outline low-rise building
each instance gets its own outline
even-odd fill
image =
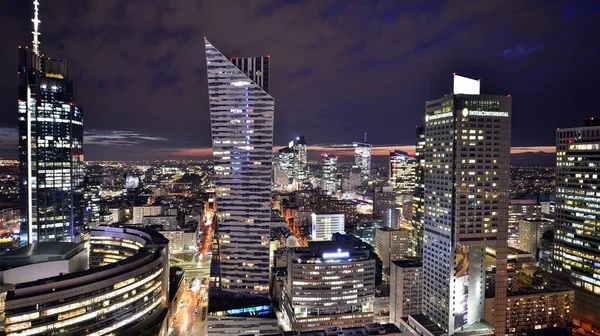
[[[574,302],[574,291],[560,286],[547,286],[541,289],[531,288],[524,288],[518,291],[514,291],[508,292],[506,303],[507,314],[506,315],[506,335],[521,335],[536,331],[543,329],[568,329],[572,320],[572,314]],[[494,307],[494,297],[486,298],[484,319],[490,323],[493,321]]]
[[[147,226],[162,227],[162,230],[168,231],[169,230],[177,230],[178,227],[177,222],[177,216],[159,215],[155,215],[153,216],[144,216],[142,219],[142,225]]]
[[[324,241],[331,240],[334,233],[345,233],[344,228],[344,214],[321,214],[311,213],[311,232],[310,239],[313,241]]]
[[[521,219],[518,223],[519,228],[518,241],[518,248],[525,251],[529,252],[535,255],[537,260],[538,258],[537,253],[540,246],[541,238],[545,231],[553,229],[553,221],[546,219]]]
[[[169,251],[173,252],[176,251],[193,251],[197,247],[199,238],[198,225],[196,225],[189,228],[182,230],[183,229],[175,230],[165,230],[157,231],[161,234],[167,239],[169,240]]]
[[[418,258],[395,260],[391,263],[390,270],[390,322],[399,325],[401,317],[405,317],[412,314],[417,314],[421,313],[422,290],[423,282],[423,269],[422,260]]]
[[[133,217],[132,220],[132,224],[136,225],[143,224],[143,216],[152,216],[163,215],[164,207],[160,205],[156,206],[134,206],[132,210]]]
[[[375,232],[375,251],[382,260],[384,269],[388,269],[392,260],[402,259],[413,255],[411,240],[412,232],[404,228],[378,228]]]

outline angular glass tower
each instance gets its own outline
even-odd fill
[[[37,1],[35,1],[34,40],[32,49],[20,47],[18,73],[19,78],[18,91],[19,147],[20,173],[20,208],[22,220],[20,237],[22,246],[33,242],[54,241],[79,241],[83,228],[83,181],[84,177],[83,158],[83,120],[81,108],[75,104],[74,86],[68,75],[67,64],[65,60],[49,58],[39,54],[38,27],[40,22],[37,17]]]
[[[213,260],[217,267],[212,267],[212,275],[217,278],[217,284],[224,290],[267,295],[269,284],[269,238],[271,214],[271,175],[273,136],[274,99],[267,91],[246,74],[260,71],[263,84],[267,82],[269,66],[268,57],[263,60],[244,63],[244,72],[212,45],[209,41],[205,39],[210,114],[216,190],[217,240],[217,257]],[[261,69],[248,69],[254,64],[261,64]]]

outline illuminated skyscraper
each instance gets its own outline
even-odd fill
[[[556,195],[554,250],[554,275],[558,276],[575,288],[575,316],[583,322],[587,322],[597,328],[600,327],[600,265],[599,247],[600,239],[598,234],[600,226],[600,196],[599,185],[600,167],[598,160],[600,153],[600,118],[590,118],[585,121],[583,126],[579,127],[557,129]]]
[[[412,195],[415,187],[415,176],[416,160],[412,158],[405,153],[400,151],[391,151],[389,157],[389,180],[390,184],[399,195]]]
[[[330,195],[336,193],[338,188],[337,169],[337,165],[338,157],[334,156],[324,153],[322,156],[322,171],[321,188],[325,191]]]
[[[424,169],[425,127],[423,126],[416,127],[416,134],[417,140],[415,148],[415,161],[416,159],[414,190],[412,200],[412,217],[411,221],[415,232],[416,246],[415,251],[418,256],[422,256],[423,250],[423,228],[422,219],[424,211]]]
[[[423,265],[424,269],[423,312],[428,318],[450,335],[483,319],[485,292],[485,247],[495,247],[497,252],[495,317],[494,326],[496,335],[505,335],[506,288],[507,220],[509,195],[511,112],[511,98],[506,96],[480,95],[478,81],[455,75],[454,94],[426,102],[424,162],[424,242]]]
[[[273,135],[274,99],[268,92],[268,88],[263,88],[248,75],[260,71],[263,85],[268,82],[269,63],[268,57],[260,60],[254,57],[252,62],[244,63],[243,71],[228,59],[206,39],[205,44],[215,176],[218,256],[214,259],[218,266],[212,269],[222,289],[237,292],[243,292],[267,295],[268,291],[269,277],[269,234],[271,215],[271,171]],[[251,68],[260,64],[261,68]]]
[[[415,170],[417,165],[417,161],[403,152],[399,151],[390,151],[389,158],[389,183],[393,188],[395,195],[395,206],[403,219],[412,218],[412,209],[408,207],[410,214],[404,214],[405,204],[409,206],[412,201],[415,185]]]
[[[48,241],[59,241],[74,242],[80,240],[83,228],[83,180],[84,176],[83,161],[83,121],[81,108],[75,104],[74,86],[69,77],[66,61],[47,57],[39,53],[39,36],[38,1],[34,2],[35,18],[34,16],[33,49],[19,47],[18,86],[19,156],[20,164],[20,210],[23,219],[20,232],[21,244]]]
[[[291,189],[294,179],[294,150],[290,147],[282,147],[278,152],[275,165],[274,174],[274,185],[276,188],[287,189]]]
[[[371,144],[364,143],[358,142],[354,142],[353,144],[355,160],[355,166],[359,168],[361,177],[361,183],[365,184],[368,182],[371,172],[371,154],[372,148]]]
[[[304,189],[304,188],[308,182],[308,173],[307,150],[307,145],[304,136],[300,136],[295,139],[289,143],[290,148],[292,148],[294,152],[294,190]]]

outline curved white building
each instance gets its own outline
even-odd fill
[[[85,269],[87,250],[82,244],[66,243],[42,243],[29,245],[0,257],[0,269],[5,286],[0,296],[0,322],[7,336],[52,335],[86,335],[90,336],[113,335],[138,335],[142,329],[146,330],[162,323],[168,306],[169,271],[168,260],[168,242],[162,235],[150,230],[127,227],[98,226],[90,232],[89,257],[89,268]],[[31,274],[45,276],[31,281]],[[11,279],[16,283],[8,284],[7,279]],[[54,270],[54,276],[47,277]]]
[[[375,272],[376,260],[370,256],[370,251],[366,249],[355,248],[353,244],[342,241],[324,241],[320,242],[310,242],[308,247],[291,248],[288,253],[287,277],[284,282],[283,289],[284,324],[289,328],[301,331],[322,329],[332,327],[352,327],[364,325],[373,321],[373,307],[375,292]]]

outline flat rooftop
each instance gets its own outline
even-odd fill
[[[426,316],[423,314],[416,314],[414,315],[410,315],[413,319],[432,334],[435,336],[439,336],[445,333],[445,331],[439,327]]]
[[[422,259],[418,258],[414,257],[416,258],[407,258],[396,260],[392,260],[393,263],[397,266],[403,268],[409,268],[422,267]]]
[[[0,256],[0,268],[15,267],[42,262],[62,260],[67,260],[84,249],[84,243],[59,242],[38,242],[26,245],[15,250],[8,251]]]
[[[340,330],[344,336],[349,336],[372,335],[380,335],[380,333],[368,332],[366,326],[359,326],[361,327],[343,328]],[[395,324],[391,323],[383,324],[378,324],[375,323],[371,324],[367,324],[374,329],[378,327],[381,328],[385,331],[385,335],[402,335],[401,331]],[[301,332],[295,331],[291,331],[274,334],[269,334],[266,336],[274,336],[278,335],[289,336],[295,335],[312,336],[326,336],[325,330],[319,330],[317,331],[305,331]]]

